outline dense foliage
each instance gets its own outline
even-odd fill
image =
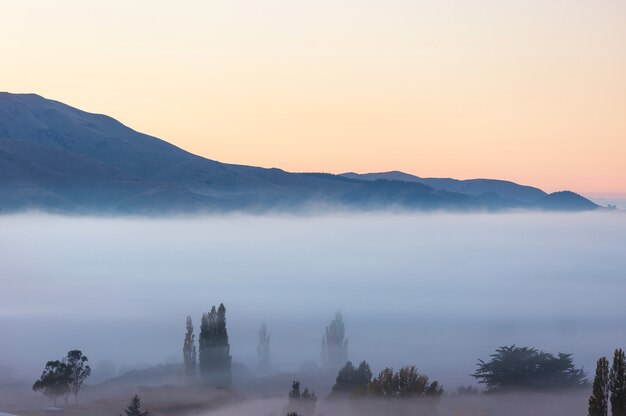
[[[588,416],[608,416],[608,404],[609,400],[608,393],[609,371],[609,366],[608,361],[605,357],[601,357],[597,362],[596,371],[592,387],[592,394],[589,399]]]
[[[417,372],[416,366],[405,366],[396,372],[391,368],[386,368],[380,372],[378,376],[371,382],[368,388],[368,394],[375,397],[394,398],[438,397],[443,394],[443,389],[438,381],[429,382],[429,378]]]
[[[499,347],[489,361],[479,360],[477,371],[472,375],[481,383],[486,385],[490,391],[498,391],[518,389],[527,390],[545,390],[569,388],[587,386],[584,370],[575,368],[571,354],[560,353],[556,356],[533,348],[512,346]]]
[[[624,352],[622,349],[615,349],[612,365],[609,374],[608,383],[610,395],[611,411],[612,416],[626,416],[626,360]]]
[[[371,382],[372,374],[369,364],[363,360],[357,368],[349,361],[340,369],[336,378],[336,382],[332,389],[331,395],[349,394],[356,395],[361,395],[366,394],[368,386]]]
[[[226,325],[226,310],[223,304],[220,304],[219,308],[212,307],[211,311],[202,315],[199,342],[199,367],[204,378],[219,387],[230,387],[231,383],[231,364],[232,358],[230,354],[230,347]]]
[[[85,380],[91,373],[91,367],[87,364],[88,358],[79,350],[73,350],[68,352],[66,357],[61,360],[48,361],[39,379],[35,381],[32,387],[33,391],[39,391],[52,400],[55,406],[58,398],[62,396],[67,404],[69,394],[72,393],[77,401],[79,392]]]

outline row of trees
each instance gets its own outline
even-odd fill
[[[209,375],[217,372],[230,370],[230,349],[226,327],[225,308],[222,303],[217,310],[214,306],[209,313],[203,314],[201,324],[198,349],[196,347],[194,329],[191,316],[186,317],[186,330],[183,342],[183,360],[187,376],[194,377],[198,366],[202,375]],[[345,327],[341,313],[337,312],[334,318],[326,328],[322,340],[321,358],[325,369],[336,372],[347,360],[347,346],[348,342],[345,336]],[[258,333],[259,337],[257,347],[257,361],[258,369],[261,374],[267,374],[271,369],[270,335],[266,324],[262,323]]]
[[[52,400],[56,407],[57,398],[63,396],[66,404],[70,394],[73,394],[76,402],[78,402],[78,396],[85,380],[91,373],[91,367],[87,364],[88,358],[79,350],[72,350],[61,360],[48,361],[39,379],[35,381],[32,387],[33,391],[39,391]]]
[[[186,331],[183,343],[183,356],[186,372],[190,377],[195,376],[197,367],[204,380],[218,387],[229,388],[232,382],[231,372],[232,358],[230,354],[230,347],[228,333],[226,325],[226,308],[222,302],[217,309],[214,305],[210,311],[202,315],[197,350],[195,344],[195,338],[192,318],[188,316],[186,322]]]
[[[609,369],[609,362],[606,357],[601,357],[597,362],[596,371],[592,387],[592,393],[589,399],[589,405],[588,412],[589,416],[607,416],[609,411],[609,403],[612,416],[626,416],[626,358],[623,349],[615,349],[612,364]]]
[[[353,397],[360,397],[367,396],[371,397],[394,398],[440,397],[443,393],[443,388],[438,381],[429,382],[429,377],[418,372],[415,366],[405,366],[396,371],[389,367],[385,368],[374,379],[368,362],[362,361],[357,368],[349,360],[339,371],[334,385],[331,392],[331,397],[349,395]]]

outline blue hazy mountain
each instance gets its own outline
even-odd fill
[[[559,209],[559,204],[565,203],[567,210],[576,205],[570,199],[583,198],[576,195],[564,201],[560,198],[545,202],[546,194],[538,189],[495,180],[488,192],[477,191],[472,186],[457,188],[407,180],[401,177],[367,178],[315,173],[291,173],[281,170],[223,163],[197,156],[160,139],[137,132],[108,116],[89,113],[37,95],[0,93],[0,211],[10,212],[33,209],[57,212],[94,213],[156,213],[249,210],[287,210],[323,207],[330,208],[378,209],[384,208],[468,210],[472,209],[537,208]],[[592,206],[580,204],[586,210]]]
[[[384,179],[420,183],[436,189],[476,196],[482,195],[483,196],[493,195],[503,199],[525,204],[533,204],[544,198],[547,194],[540,189],[534,187],[517,184],[509,181],[490,179],[477,179],[461,180],[449,178],[423,178],[402,172],[398,171],[392,171],[388,172],[359,174],[351,172],[342,174],[342,176],[353,179],[370,180],[377,180]]]

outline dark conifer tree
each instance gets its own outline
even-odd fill
[[[151,414],[147,411],[142,411],[142,405],[139,396],[135,394],[131,399],[128,405],[124,410],[126,416],[148,416]]]
[[[624,352],[622,349],[615,349],[613,360],[609,375],[609,386],[611,409],[612,416],[626,416],[626,360]]]
[[[187,316],[186,325],[186,332],[184,340],[183,349],[183,356],[185,369],[188,376],[192,376],[194,374],[196,366],[196,355],[195,336],[193,332],[193,325],[192,321],[191,316]]]
[[[588,416],[607,416],[608,412],[609,392],[608,393],[609,375],[609,366],[608,361],[605,357],[601,357],[597,363],[596,371],[592,387],[592,393],[589,399]]]
[[[289,400],[287,408],[287,413],[295,413],[305,416],[311,416],[314,412],[317,398],[314,392],[305,387],[304,391],[301,392],[300,387],[300,381],[293,381],[291,389],[289,392]]]
[[[229,340],[226,325],[226,307],[221,303],[217,310],[214,305],[210,312],[203,314],[202,318],[200,335],[199,340],[199,359],[201,372],[206,379],[214,384],[218,387],[230,387],[231,383],[231,360]]]
[[[339,395],[343,394],[358,395],[365,395],[367,391],[367,385],[371,382],[372,374],[369,364],[363,360],[356,369],[349,360],[345,366],[340,369],[336,378],[336,383],[332,388],[331,395]]]

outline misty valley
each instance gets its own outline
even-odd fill
[[[59,216],[36,213],[0,216],[3,288],[0,292],[0,411],[10,414],[126,415],[377,415],[381,414],[420,415],[579,415],[621,406],[620,383],[626,383],[623,349],[626,332],[623,273],[626,268],[626,219],[620,210],[582,213],[350,213],[303,215],[230,215],[163,217],[159,218]]]

